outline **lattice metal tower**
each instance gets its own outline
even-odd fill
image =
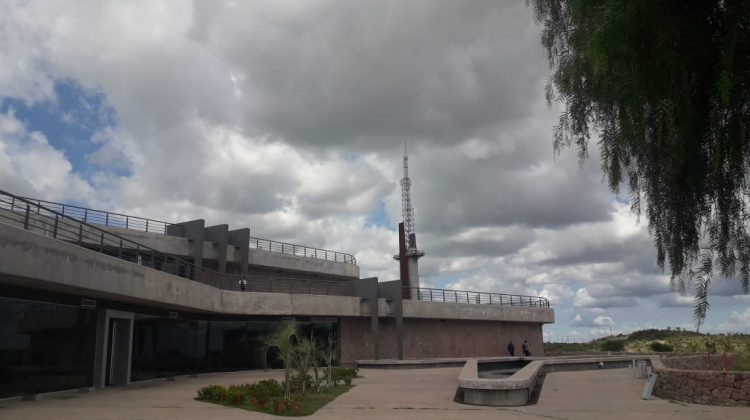
[[[402,191],[402,215],[406,237],[408,238],[408,249],[416,249],[416,240],[414,222],[414,212],[411,201],[411,195],[410,191],[411,187],[411,181],[408,174],[408,154],[406,142],[404,146],[403,167],[403,177],[400,182]]]
[[[403,222],[399,224],[399,253],[393,257],[400,262],[400,271],[404,289],[404,298],[409,299],[414,295],[418,297],[419,291],[418,259],[426,254],[422,251],[418,250],[417,248],[414,218],[414,212],[411,201],[411,181],[408,174],[408,157],[406,143],[404,147],[403,168],[403,178],[401,179],[402,195],[402,210]]]

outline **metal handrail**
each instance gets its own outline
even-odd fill
[[[19,225],[26,230],[30,230],[110,256],[226,290],[239,290],[241,275],[221,273],[205,268],[198,271],[192,261],[162,253],[155,249],[131,240],[93,225],[21,197],[0,190],[0,211],[0,218]],[[351,296],[354,294],[353,285],[347,282],[281,277],[248,276],[247,291],[278,293],[319,294]]]
[[[245,276],[246,282],[245,290],[241,288],[240,281],[244,276],[236,274],[226,274],[214,272],[216,279],[220,281],[222,285],[221,289],[235,291],[300,294],[332,295],[347,296],[354,296],[354,286],[352,282],[348,281],[338,281],[289,277],[267,276]]]
[[[68,215],[21,197],[0,190],[0,209],[8,211],[0,213],[0,217],[21,225],[24,230],[32,230],[53,238],[76,244],[83,247],[125,260],[190,279],[196,279],[196,271],[193,263],[185,259],[162,253],[154,248],[139,243]]]
[[[16,197],[51,209],[80,221],[110,227],[166,234],[168,226],[174,224],[164,221],[145,218],[66,204],[25,197]],[[254,237],[250,237],[249,244],[252,249],[263,250],[319,259],[356,265],[356,258],[351,254],[266,239]]]
[[[356,264],[356,259],[353,255],[345,253],[300,245],[270,240],[261,238],[250,237],[250,247],[255,249],[278,252],[310,258],[323,259],[329,261],[339,262],[351,264]]]
[[[404,296],[411,296],[411,299],[416,300],[436,302],[479,304],[490,304],[505,305],[538,308],[550,308],[549,300],[543,297],[534,296],[484,292],[428,288],[408,287],[404,287]]]
[[[38,205],[53,209],[62,214],[84,222],[111,227],[166,234],[166,228],[171,224],[163,221],[122,214],[108,211],[98,210],[67,204],[53,202],[25,197],[18,197],[18,198],[29,201]]]
[[[23,229],[36,231],[50,237],[72,243],[120,259],[227,290],[240,290],[241,275],[220,273],[203,267],[199,272],[190,260],[162,253],[151,247],[141,244],[78,219],[73,216],[59,212],[27,199],[0,190],[0,211],[0,218],[21,225]],[[404,287],[404,295],[416,300],[476,304],[492,304],[539,308],[549,308],[549,302],[546,298],[533,296],[444,289]],[[248,276],[245,290],[256,292],[314,294],[354,296],[354,285],[350,282],[343,282],[283,277]]]

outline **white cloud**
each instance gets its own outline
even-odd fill
[[[237,227],[250,227],[253,235],[355,253],[364,276],[397,277],[395,230],[367,224],[368,216],[383,203],[390,222],[401,220],[399,181],[403,140],[408,140],[419,246],[428,253],[420,262],[423,284],[461,289],[539,295],[550,298],[563,325],[623,326],[621,308],[655,311],[667,305],[680,312],[687,301],[669,294],[668,277],[659,272],[645,222],[636,225],[633,215],[602,185],[596,146],[591,144],[590,159],[580,170],[574,152],[554,157],[550,136],[559,109],[546,107],[542,90],[548,70],[536,27],[524,2],[384,2],[360,4],[322,0],[314,2],[153,2],[145,3],[32,1],[0,4],[0,96],[43,105],[55,101],[54,83],[62,81],[99,93],[116,114],[116,124],[102,128],[89,140],[97,149],[87,155],[87,179],[74,172],[67,155],[7,112],[1,117],[0,184],[11,191],[53,200],[75,199],[97,207],[171,221],[200,218]],[[711,285],[720,295],[737,295],[736,281]],[[76,115],[59,109],[61,121],[74,125]]]
[[[611,317],[607,316],[598,316],[594,318],[593,322],[595,325],[602,326],[609,326],[614,325],[614,321]]]
[[[730,318],[730,322],[738,326],[745,327],[750,327],[750,308],[746,308],[744,312],[732,311]]]
[[[29,196],[39,196],[57,200],[78,199],[85,199],[92,193],[92,189],[88,183],[72,171],[72,166],[63,153],[50,146],[44,134],[37,132],[29,132],[23,123],[17,119],[12,111],[0,114],[0,183],[3,187],[13,193]]]

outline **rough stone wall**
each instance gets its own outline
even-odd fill
[[[685,402],[702,404],[734,406],[750,406],[750,372],[711,370],[710,369],[723,369],[723,356],[719,355],[711,356],[704,355],[700,356],[676,357],[657,359],[652,359],[654,367],[659,377],[654,389],[654,395],[662,398]],[[727,361],[730,369],[736,367],[739,358],[735,355],[727,355]]]
[[[422,358],[481,357],[509,356],[506,347],[511,339],[514,343],[516,356],[522,355],[522,344],[524,340],[528,341],[532,356],[543,356],[542,324],[538,323],[495,321],[405,318],[404,325],[403,355],[405,359]],[[373,350],[369,318],[341,318],[341,358],[343,363],[352,363],[357,360],[373,359]],[[380,318],[380,346],[379,350],[381,359],[397,359],[397,346],[395,324],[393,318]]]
[[[724,364],[726,359],[727,369],[734,370],[739,365],[739,355],[734,353],[723,355],[708,355],[708,354],[689,356],[675,357],[666,357],[661,359],[666,368],[684,370],[700,370],[719,371],[724,370]]]

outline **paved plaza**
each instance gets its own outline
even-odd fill
[[[750,408],[702,406],[655,399],[645,401],[640,398],[644,381],[631,379],[628,369],[569,372],[548,374],[537,405],[511,408],[480,407],[453,403],[459,368],[430,369],[398,370],[362,369],[353,389],[308,418],[317,419],[522,419],[652,419],[656,420],[683,419],[750,419]],[[225,407],[193,400],[199,387],[210,384],[226,385],[251,382],[270,377],[281,378],[282,372],[253,371],[227,374],[209,374],[191,378],[179,378],[175,381],[160,381],[138,384],[125,388],[114,388],[88,393],[64,393],[45,397],[37,401],[0,401],[0,419],[13,419],[68,420],[94,419],[119,420],[204,419],[270,419],[274,416]]]

